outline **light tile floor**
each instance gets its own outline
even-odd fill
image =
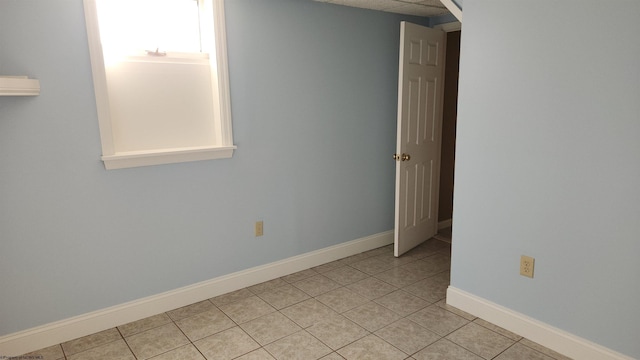
[[[449,282],[450,244],[436,239],[431,239],[399,258],[394,258],[392,246],[386,246],[260,284],[28,354],[32,358],[48,360],[136,360],[151,359],[155,360],[292,359],[306,360],[321,359],[379,359],[383,360],[404,359],[420,360],[431,359],[487,359],[508,360],[512,359],[563,360],[568,358],[483,320],[444,304],[445,292]]]

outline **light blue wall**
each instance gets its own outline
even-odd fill
[[[455,183],[452,284],[456,287],[635,358],[640,358],[640,261],[640,140],[640,44],[638,40],[640,3],[631,1],[542,1],[476,0],[467,2],[464,9],[464,34],[462,38]],[[518,275],[520,254],[535,256],[535,279],[529,279]]]
[[[297,0],[235,0],[226,2],[234,135],[238,149],[232,159],[107,171],[99,160],[101,151],[81,0],[0,1],[0,73],[32,76],[42,81],[40,97],[0,98],[0,284],[3,295],[0,304],[0,335],[59,320],[391,229],[393,221],[394,162],[390,159],[395,143],[399,23],[403,16]],[[265,237],[253,238],[253,222],[264,219]]]

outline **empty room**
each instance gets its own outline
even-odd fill
[[[640,3],[632,1],[414,0],[141,0],[107,0],[0,0],[0,358],[81,359],[501,359],[640,359],[640,261],[640,69]],[[418,151],[403,136],[432,139],[436,147]],[[409,70],[424,65],[439,69],[425,80]],[[453,48],[458,49],[454,72],[445,59]],[[138,30],[154,40],[135,47]],[[456,76],[454,98],[447,97],[447,81]],[[414,231],[412,226],[424,220],[428,230]],[[175,42],[164,46],[159,34]]]

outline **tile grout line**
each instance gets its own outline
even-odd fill
[[[118,327],[115,327],[127,347],[135,359],[138,360],[137,356],[136,355],[124,336],[121,331]]]

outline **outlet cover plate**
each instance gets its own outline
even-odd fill
[[[264,234],[263,221],[257,221],[255,224],[255,235],[256,237],[263,236]]]
[[[521,255],[520,268],[520,275],[525,276],[531,278],[533,278],[534,274],[534,268],[535,258],[524,255]]]

